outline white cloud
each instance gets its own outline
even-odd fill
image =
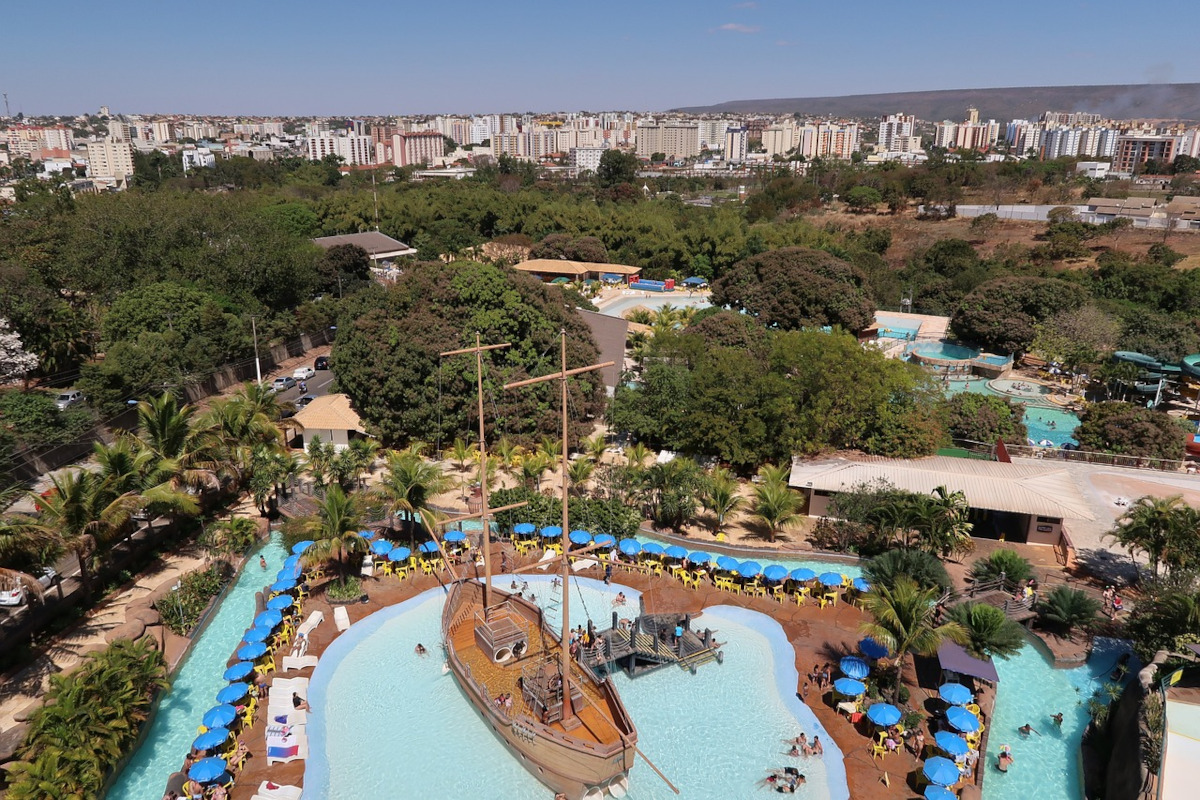
[[[714,30],[747,34],[753,34],[758,33],[761,29],[757,26],[752,26],[739,23],[727,23],[720,26]]]

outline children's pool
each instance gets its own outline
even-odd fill
[[[282,568],[285,552],[277,534],[259,552],[268,562],[264,571],[253,557],[249,560],[172,680],[172,687],[163,695],[147,735],[106,796],[110,800],[156,800],[162,796],[170,774],[180,769],[194,739],[203,714],[216,704],[215,694],[228,684],[222,677],[227,661],[253,619],[255,610],[255,594]]]
[[[1028,642],[1012,659],[994,659],[1000,679],[996,705],[988,737],[988,752],[983,794],[984,800],[1082,800],[1083,792],[1080,762],[1080,742],[1089,718],[1087,702],[1103,685],[1121,655],[1129,648],[1120,640],[1097,638],[1088,664],[1072,669],[1056,669],[1037,647]],[[1008,744],[1016,760],[1005,774],[996,769],[1000,746]],[[1027,722],[1037,732],[1025,739],[1016,730]],[[1064,715],[1061,728],[1052,722],[1051,715],[1060,712]]]
[[[439,640],[443,591],[435,589],[375,614],[353,626],[326,650],[310,684],[310,753],[305,772],[305,798],[421,797],[426,798],[504,798],[549,797],[547,790],[520,766],[476,715],[450,674],[443,674],[439,648],[429,646]],[[695,626],[715,628],[725,645],[725,663],[705,665],[694,675],[671,667],[631,680],[619,674],[615,679],[639,732],[639,746],[689,798],[756,797],[762,792],[754,785],[773,767],[796,764],[809,779],[797,797],[843,800],[849,796],[841,753],[809,709],[795,697],[794,653],[781,627],[763,614],[729,607],[708,608]],[[616,591],[624,591],[630,603],[617,611],[631,619],[638,611],[638,592],[578,577],[572,581],[572,619],[582,622],[589,614],[600,625],[608,625]],[[634,800],[676,797],[640,760],[632,771],[629,796]],[[784,755],[783,741],[801,732],[822,737],[826,757],[795,760]],[[549,575],[524,576],[550,618],[557,617]],[[430,648],[431,656],[417,657],[412,651],[418,641]],[[512,578],[499,575],[496,585],[508,587]]]

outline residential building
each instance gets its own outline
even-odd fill
[[[87,143],[88,169],[88,176],[95,178],[110,178],[122,183],[134,174],[132,146],[128,140],[122,140],[109,135],[103,141]]]
[[[881,119],[878,136],[878,152],[908,152],[911,147],[911,139],[914,133],[916,121],[915,116],[893,114]]]
[[[748,130],[742,126],[737,128],[727,128],[724,135],[723,154],[726,161],[732,163],[741,163],[746,160],[748,144]]]
[[[150,124],[150,139],[157,142],[169,142],[174,140],[174,125],[169,121],[157,121]]]
[[[391,142],[391,162],[398,166],[403,166],[432,163],[445,156],[445,142],[442,134],[436,130],[393,135]]]
[[[608,148],[598,147],[572,147],[569,151],[569,162],[573,175],[577,176],[585,172],[596,172],[600,165],[601,158]]]
[[[211,168],[215,166],[216,159],[214,154],[209,150],[205,148],[186,148],[181,151],[184,172],[197,168]]]
[[[699,120],[697,124],[701,149],[717,150],[722,149],[727,140],[726,135],[728,129],[734,127],[726,120]]]
[[[338,155],[349,165],[369,165],[374,163],[371,136],[350,133],[341,135],[324,134],[310,137],[306,140],[307,155],[310,160],[320,160],[329,155]]]
[[[670,159],[698,157],[700,149],[699,126],[695,124],[682,122],[661,122],[663,123],[638,124],[636,131],[636,153],[641,158],[650,158],[653,153],[663,153]]]
[[[1116,142],[1112,168],[1113,172],[1127,175],[1143,171],[1142,168],[1147,162],[1152,161],[1168,164],[1174,159],[1180,141],[1179,137],[1170,136],[1130,134],[1120,136]]]

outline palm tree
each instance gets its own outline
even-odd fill
[[[877,585],[864,596],[864,608],[873,621],[862,623],[860,631],[897,654],[897,671],[892,700],[898,701],[904,666],[909,654],[932,656],[944,641],[949,640],[965,645],[968,640],[967,633],[958,622],[947,621],[939,625],[934,622],[936,600],[939,594],[936,589],[921,588],[912,579],[900,578],[893,587]]]
[[[784,484],[776,482],[755,485],[752,514],[767,526],[770,541],[775,542],[777,533],[797,522],[800,517],[799,511],[801,504],[799,496]]]
[[[391,516],[403,515],[406,527],[413,536],[418,520],[429,531],[433,531],[439,517],[430,504],[434,497],[449,490],[453,481],[438,466],[427,461],[410,451],[392,451],[386,455],[386,466],[374,493]]]
[[[1087,629],[1095,622],[1096,616],[1101,608],[1101,603],[1083,591],[1065,586],[1058,586],[1048,594],[1040,604],[1038,610],[1042,618],[1064,631],[1071,637],[1075,628]]]
[[[968,521],[969,505],[962,491],[949,492],[944,486],[937,486],[931,496],[920,496],[915,502],[914,522],[918,538],[918,546],[946,557],[952,554],[961,554],[970,552],[975,547],[970,535],[974,525]]]
[[[520,447],[512,442],[507,436],[502,436],[491,449],[490,453],[494,458],[500,469],[506,474],[510,474],[517,461],[521,451]]]
[[[338,484],[332,484],[326,492],[316,514],[304,520],[304,530],[316,542],[302,555],[302,562],[306,567],[328,562],[334,563],[343,583],[351,573],[352,564],[350,557],[363,554],[369,549],[366,541],[358,531],[361,521],[359,503],[356,497],[346,494]]]
[[[608,447],[607,440],[603,434],[598,434],[592,437],[584,439],[582,443],[582,449],[593,462],[598,465],[602,458]]]
[[[233,517],[229,519],[208,527],[210,537],[210,545],[214,550],[222,555],[233,555],[242,553],[247,549],[258,539],[259,525],[252,519],[248,517]]]
[[[195,409],[191,406],[180,407],[173,394],[165,393],[159,397],[140,402],[138,406],[138,437],[142,444],[160,460],[174,464],[176,471],[171,480],[178,486],[201,488],[215,488],[219,486],[218,472],[219,462],[214,457],[209,443],[194,423]]]
[[[951,579],[941,560],[933,554],[920,550],[905,548],[899,548],[886,551],[868,560],[864,566],[864,575],[871,585],[882,585],[891,588],[902,578],[910,579],[923,588],[935,588],[941,595],[953,585]]]
[[[652,451],[642,442],[638,442],[626,450],[626,456],[628,465],[632,467],[643,467],[647,459],[652,455]]]
[[[139,440],[123,435],[111,445],[94,442],[93,455],[99,467],[96,490],[113,502],[122,498],[135,509],[149,509],[151,517],[165,513],[194,514],[199,512],[199,504],[195,498],[177,486],[174,479],[179,472],[178,463],[173,459],[162,459],[141,445]]]
[[[1160,564],[1177,560],[1176,550],[1182,539],[1195,536],[1196,524],[1194,512],[1184,503],[1180,495],[1160,498],[1147,495],[1136,500],[1117,521],[1117,525],[1107,535],[1129,551],[1132,558],[1138,551],[1147,554],[1152,575],[1158,575]]]
[[[332,477],[333,462],[336,457],[336,449],[332,442],[323,442],[319,436],[315,435],[310,439],[305,455],[306,469],[313,478],[318,487],[324,487]]]
[[[983,558],[976,560],[971,566],[969,573],[975,584],[987,583],[1002,578],[1015,586],[1034,577],[1032,563],[1014,550],[1003,548],[994,551]]]
[[[539,452],[552,464],[556,463],[561,459],[562,451],[562,443],[559,439],[545,436],[542,436],[538,448]]]
[[[709,474],[703,484],[699,498],[701,506],[715,515],[714,534],[720,531],[727,516],[734,513],[745,504],[745,499],[738,494],[739,484],[735,477],[725,468],[716,467]]]
[[[460,437],[454,440],[452,445],[444,454],[447,460],[452,460],[456,465],[459,472],[466,472],[467,466],[474,458],[475,448]]]
[[[197,418],[197,425],[201,434],[220,457],[226,469],[238,483],[249,481],[255,447],[267,445],[279,448],[283,446],[283,434],[269,415],[276,411],[257,396],[240,393],[228,398],[220,398],[212,402],[208,410]]]
[[[650,514],[656,526],[680,530],[693,518],[699,506],[699,497],[704,477],[695,461],[688,458],[678,457],[667,462],[655,464],[645,471],[645,487]]]
[[[643,307],[637,307],[629,311],[625,316],[626,320],[634,324],[649,325],[654,321],[655,316],[650,310]]]
[[[551,468],[551,463],[541,451],[534,451],[523,455],[520,462],[520,472],[523,483],[536,491],[540,491],[540,484],[543,474]]]
[[[782,465],[775,465],[767,463],[759,467],[757,474],[762,483],[777,483],[786,485],[790,476],[790,467]]]
[[[967,634],[966,649],[977,658],[1001,657],[1007,659],[1021,650],[1026,641],[1020,625],[1007,617],[1003,610],[990,604],[978,602],[965,602],[951,607],[948,612],[949,619],[961,625]]]
[[[568,476],[572,491],[582,497],[586,492],[586,485],[592,474],[595,468],[595,463],[591,460],[587,458],[578,458],[569,462],[568,469]]]

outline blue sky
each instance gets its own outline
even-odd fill
[[[603,0],[599,2],[363,0],[258,0],[208,4],[112,0],[98,5],[6,3],[0,11],[0,90],[8,92],[13,113],[80,113],[107,104],[115,111],[135,113],[346,115],[607,109],[653,110],[739,99],[1009,86],[1200,81],[1195,34],[1196,0],[1165,0],[1150,8],[1132,0],[1010,0],[1004,3],[854,0],[830,1]]]

